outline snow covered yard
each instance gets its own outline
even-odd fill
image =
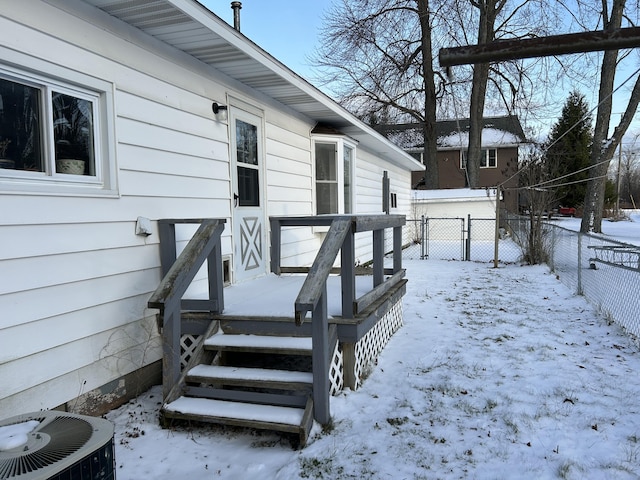
[[[161,430],[156,419],[161,395],[159,386],[107,416],[116,423],[116,455],[118,480],[149,478],[233,479],[362,478],[388,479],[477,478],[536,478],[625,479],[640,478],[640,357],[637,346],[614,325],[610,325],[581,297],[577,297],[544,266],[501,265],[497,270],[488,263],[406,260],[409,282],[404,304],[405,324],[392,338],[362,389],[332,398],[333,425],[325,431],[316,425],[305,450],[293,450],[287,438],[277,434],[207,426],[195,426]]]

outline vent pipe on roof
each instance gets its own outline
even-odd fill
[[[240,31],[240,11],[242,7],[242,3],[239,1],[232,1],[231,3],[231,7],[234,12],[234,28],[238,31]]]

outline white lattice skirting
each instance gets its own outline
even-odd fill
[[[355,345],[351,350],[354,357],[350,362],[345,362],[344,356],[348,354],[337,342],[332,356],[329,371],[330,391],[333,396],[345,387],[345,376],[355,379],[355,385],[348,385],[352,388],[358,388],[364,379],[393,334],[403,325],[403,307],[401,298]],[[195,335],[182,335],[181,340],[181,368],[184,369],[197,348],[201,336]],[[345,375],[345,368],[349,364],[354,365],[352,375]]]
[[[357,388],[361,385],[362,381],[368,374],[371,367],[376,361],[379,354],[384,348],[393,334],[403,325],[403,306],[401,298],[376,324],[373,328],[366,333],[355,345],[354,352],[355,358],[353,362],[354,368],[353,377],[356,383],[352,388]]]
[[[181,353],[180,364],[181,370],[186,367],[191,357],[195,352],[201,339],[202,335],[182,335],[180,341]]]
[[[335,395],[344,388],[344,369],[343,354],[339,347],[339,342],[336,342],[336,344],[330,365],[329,373],[330,391],[330,395]]]

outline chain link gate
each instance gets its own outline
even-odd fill
[[[429,217],[423,216],[419,219],[408,219],[403,235],[404,254],[411,258],[449,260],[463,260],[481,262],[490,262],[494,260],[496,231],[494,218],[472,218],[469,214],[467,219],[456,217]],[[517,244],[506,234],[500,235],[499,244],[499,260],[505,262],[516,262],[521,256],[521,251]]]
[[[421,259],[440,259],[465,260],[465,222],[463,218],[435,218],[422,216],[422,237],[424,240],[421,244],[422,248],[421,255]]]

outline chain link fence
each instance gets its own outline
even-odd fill
[[[403,257],[409,259],[466,260],[480,262],[490,262],[494,260],[495,250],[495,218],[445,218],[423,217],[419,219],[408,219],[403,230]],[[500,262],[507,263],[518,261],[521,255],[520,248],[502,228],[499,232],[498,251],[498,258]],[[387,251],[391,251],[391,232],[385,234]]]
[[[544,247],[548,257],[548,265],[563,283],[598,307],[608,319],[623,327],[636,343],[640,343],[640,247],[620,242],[595,234],[585,234],[567,229],[550,222],[543,222],[543,231]],[[513,238],[524,247],[530,226],[528,217],[508,216],[507,222]]]

